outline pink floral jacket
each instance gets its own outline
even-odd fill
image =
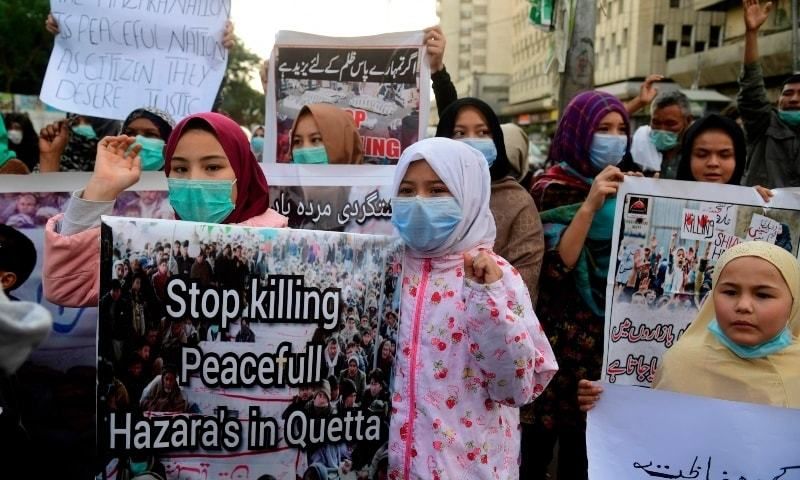
[[[463,258],[459,255],[430,259],[413,258],[407,253],[404,263],[397,361],[395,371],[389,449],[389,478],[393,480],[410,479],[505,479],[518,477],[519,451],[519,406],[528,403],[541,394],[558,368],[552,349],[534,313],[528,291],[518,272],[502,258],[492,253],[503,271],[503,278],[487,286],[464,279]]]
[[[98,306],[100,273],[100,227],[96,227],[68,236],[57,233],[56,227],[63,217],[62,213],[51,218],[47,223],[45,229],[45,245],[43,275],[43,289],[45,298],[52,303],[67,307],[75,307]],[[282,228],[287,226],[288,219],[270,208],[264,213],[239,224],[245,226]]]

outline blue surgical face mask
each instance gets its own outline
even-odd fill
[[[72,130],[75,134],[79,135],[88,139],[96,139],[97,137],[96,133],[92,125],[88,124],[81,124],[72,126]]]
[[[235,207],[231,195],[236,180],[195,180],[168,178],[168,197],[171,205],[177,214],[183,220],[210,223],[220,223],[228,217]]]
[[[619,135],[595,133],[591,145],[589,154],[591,163],[597,170],[598,172],[610,165],[615,166],[621,162],[625,153],[627,145],[627,136],[623,135]]]
[[[720,327],[717,320],[713,319],[708,328],[718,341],[739,357],[745,359],[763,358],[770,355],[778,352],[786,348],[792,344],[792,337],[788,327],[784,327],[780,333],[770,340],[754,346],[745,346],[737,344],[724,333]]]
[[[251,142],[251,147],[255,155],[259,157],[263,154],[264,142],[264,137],[252,137]]]
[[[489,167],[491,167],[497,158],[497,149],[492,138],[461,138],[459,140],[481,152],[487,161]]]
[[[141,475],[147,472],[148,468],[148,462],[146,461],[142,462],[138,462],[130,461],[129,466],[131,472],[134,476]]]
[[[649,138],[651,142],[659,152],[663,152],[668,151],[674,148],[678,145],[678,135],[673,132],[661,130],[651,130]]]
[[[135,143],[136,143],[142,146],[139,156],[140,156],[142,169],[146,171],[156,171],[161,169],[164,165],[164,159],[163,152],[165,144],[164,140],[155,138],[148,138],[137,134]]]
[[[800,110],[779,110],[778,113],[780,119],[785,123],[792,127],[800,126]]]
[[[293,163],[298,164],[327,164],[329,163],[326,151],[324,146],[315,147],[295,148],[292,152]]]
[[[430,252],[441,246],[448,238],[462,219],[462,211],[454,197],[432,197],[424,198],[418,197],[395,197],[392,201],[392,223],[397,229],[405,244],[414,250],[423,253]]]

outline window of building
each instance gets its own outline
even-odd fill
[[[477,15],[486,15],[487,13],[487,6],[485,5],[475,5],[473,6],[474,14]]]
[[[715,48],[721,46],[722,27],[713,25],[710,27],[709,38],[709,48]]]
[[[618,13],[621,14],[623,13],[624,5],[624,0],[619,0],[618,5]]]
[[[666,59],[669,60],[675,58],[677,54],[677,41],[671,40],[667,41],[666,52]]]
[[[690,47],[692,44],[692,37],[693,25],[683,25],[681,28],[681,46],[686,47]]]
[[[623,31],[622,38],[622,44],[623,46],[627,46],[628,40],[628,30],[626,27]]]
[[[669,0],[669,4],[670,8],[680,8],[680,0]]]
[[[700,41],[696,42],[695,41],[694,51],[695,53],[702,52],[705,50],[706,42]]]
[[[653,45],[658,46],[662,46],[664,42],[664,24],[655,24],[653,30]]]
[[[616,66],[620,65],[621,61],[621,53],[622,49],[620,45],[616,45],[615,50],[615,64]]]

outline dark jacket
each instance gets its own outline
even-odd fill
[[[748,155],[746,172],[742,184],[749,186],[760,185],[769,188],[792,187],[800,186],[800,142],[798,142],[798,130],[787,125],[780,120],[775,106],[769,102],[763,78],[762,68],[759,62],[744,66],[739,81],[738,107],[742,118],[747,139]]]

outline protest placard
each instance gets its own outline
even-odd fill
[[[605,345],[602,378],[613,383],[647,386],[651,384],[663,353],[677,341],[693,319],[711,288],[711,280],[715,263],[726,250],[740,242],[762,238],[782,246],[797,256],[800,237],[800,196],[779,189],[769,204],[765,204],[752,188],[693,182],[683,182],[633,178],[626,178],[617,197],[617,208],[611,258],[616,260],[609,269],[606,305]]]
[[[379,478],[378,462],[372,462],[388,439],[391,369],[395,349],[399,299],[394,298],[402,257],[401,241],[391,237],[289,229],[273,229],[174,221],[103,217],[101,291],[98,325],[99,373],[105,369],[114,374],[98,377],[98,436],[104,460],[143,451],[165,467],[168,477],[199,469],[214,477],[246,471],[254,478],[267,473],[279,478],[302,477],[307,470],[345,473],[358,471],[370,478]],[[147,257],[148,246],[158,243],[178,248],[174,274],[169,256],[162,256],[156,273],[126,279],[118,273],[117,264]],[[109,464],[110,470],[124,468],[124,460]],[[127,404],[122,406],[120,390],[125,388]]]
[[[670,392],[606,384],[600,402],[588,413],[587,444],[589,476],[592,480],[641,479],[726,479],[753,480],[758,479],[787,480],[800,478],[800,436],[796,435],[800,427],[800,410],[728,401],[687,395]]]
[[[134,2],[110,1],[87,2],[51,0],[51,11],[59,27],[41,90],[41,98],[45,103],[65,111],[104,118],[123,119],[136,108],[154,107],[170,113],[177,121],[192,113],[210,111],[226,70],[228,53],[222,42],[225,25],[231,10],[231,0]]]
[[[271,58],[266,103],[266,136],[264,158],[266,162],[290,163],[290,130],[302,107],[307,104],[322,103],[332,104],[348,111],[352,116],[361,137],[365,163],[392,165],[396,163],[404,149],[425,136],[430,102],[429,84],[430,74],[424,55],[423,32],[405,32],[363,37],[344,38],[328,37],[289,31],[282,31],[278,33]]]

